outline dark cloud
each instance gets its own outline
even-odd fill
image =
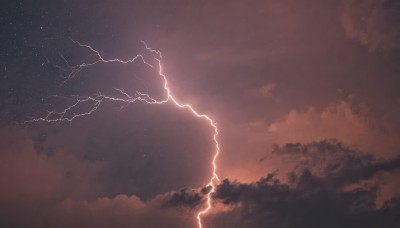
[[[192,208],[194,208],[204,202],[205,195],[211,190],[210,187],[205,187],[199,191],[194,189],[190,189],[186,188],[176,192],[172,192],[170,195],[170,198],[166,201],[166,205],[174,207],[177,206]]]
[[[214,215],[208,220],[210,227],[294,227],[396,227],[399,221],[398,217],[400,214],[398,197],[393,198],[380,207],[376,207],[376,199],[379,193],[379,185],[359,186],[346,190],[347,185],[356,183],[369,178],[380,172],[389,172],[400,167],[400,158],[384,161],[377,161],[369,155],[364,155],[357,151],[348,148],[336,141],[322,141],[304,145],[300,144],[289,144],[275,149],[276,153],[292,156],[300,153],[303,156],[312,158],[322,156],[311,163],[302,162],[300,171],[293,171],[290,175],[290,183],[284,184],[273,173],[255,183],[249,184],[226,180],[219,186],[214,199],[232,208],[226,212],[222,212]],[[321,173],[314,169],[322,163],[324,167]]]
[[[363,153],[356,149],[353,149],[348,147],[339,141],[335,140],[323,140],[323,141],[304,144],[297,143],[293,144],[287,144],[281,147],[276,145],[273,153],[294,157],[296,156],[295,161],[297,163],[296,170],[290,173],[290,178],[293,182],[297,182],[296,177],[296,172],[300,172],[303,178],[305,173],[313,173],[314,176],[318,176],[327,185],[331,188],[340,188],[348,184],[355,183],[359,181],[368,179],[379,172],[390,172],[400,168],[400,157],[397,157],[386,160],[379,161],[370,154]]]
[[[212,227],[263,227],[267,226],[284,227],[375,227],[383,225],[385,227],[396,227],[398,220],[400,206],[398,198],[393,198],[384,203],[382,207],[377,207],[375,203],[376,198],[379,193],[379,186],[375,185],[366,187],[361,186],[348,190],[343,189],[346,185],[355,183],[367,179],[380,172],[389,172],[400,167],[400,158],[384,161],[377,161],[371,155],[363,154],[359,151],[347,147],[339,141],[324,141],[305,144],[289,144],[275,148],[275,154],[293,156],[299,154],[306,157],[318,157],[318,153],[323,156],[312,162],[325,164],[323,175],[314,173],[315,164],[303,162],[301,172],[296,171],[292,173],[291,184],[285,184],[276,178],[276,174],[271,174],[255,183],[249,184],[226,180],[219,185],[214,199],[231,208],[213,213],[207,220],[207,226]],[[182,189],[182,190],[165,194],[152,201],[176,210],[196,209],[204,199],[207,189],[202,190]],[[120,201],[128,197],[119,196],[115,199],[98,199],[99,202],[107,202]],[[181,220],[180,223],[163,223],[172,225],[176,227],[185,227]],[[93,202],[84,211],[96,206],[100,206],[98,202]],[[85,216],[80,213],[80,218],[74,221],[84,221]],[[80,210],[80,203],[76,202],[74,208]],[[135,209],[135,212],[140,214],[141,210]],[[94,224],[87,221],[81,224]],[[96,212],[104,209],[96,208]],[[71,204],[71,202],[66,202],[62,204]],[[80,222],[72,222],[76,225]],[[103,223],[107,224],[107,219]],[[154,227],[150,223],[149,227]],[[130,205],[134,205],[131,201]]]
[[[388,50],[395,48],[400,48],[400,3],[395,0],[346,0],[342,2],[344,6],[341,19],[347,37],[351,39],[359,41],[361,44],[366,46],[370,52]]]
[[[398,223],[399,207],[398,203],[387,204],[382,208],[375,208],[374,200],[377,193],[377,188],[365,189],[360,189],[344,192],[327,189],[316,179],[310,173],[306,172],[299,179],[301,187],[293,188],[287,185],[281,184],[277,181],[271,181],[263,180],[254,184],[243,184],[226,181],[220,186],[216,196],[222,203],[230,205],[238,205],[229,212],[222,213],[214,216],[210,222],[210,227],[265,227],[269,226],[280,227],[377,227],[382,225],[385,227],[396,227]]]

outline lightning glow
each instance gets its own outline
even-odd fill
[[[74,119],[90,115],[97,110],[102,103],[107,101],[120,102],[125,106],[138,101],[147,103],[148,104],[156,104],[160,105],[171,101],[177,108],[189,110],[195,117],[203,119],[208,122],[208,123],[213,130],[213,141],[215,145],[215,151],[211,162],[212,166],[212,172],[211,177],[207,186],[211,188],[207,195],[207,200],[206,204],[207,206],[197,213],[198,228],[202,228],[202,216],[208,213],[212,207],[211,196],[215,191],[216,184],[219,182],[219,178],[217,174],[217,159],[220,153],[220,146],[218,140],[219,131],[216,122],[207,115],[199,113],[192,105],[180,103],[173,95],[169,86],[167,78],[163,71],[161,61],[162,56],[160,51],[154,50],[148,47],[146,43],[142,41],[145,48],[148,52],[152,54],[153,58],[158,64],[158,74],[161,78],[163,82],[163,88],[166,93],[166,98],[159,100],[152,98],[149,94],[136,91],[135,95],[130,95],[121,89],[115,89],[122,97],[116,97],[102,94],[99,92],[94,96],[75,96],[75,102],[71,105],[61,111],[48,111],[46,116],[25,121],[25,123],[32,122],[54,122],[58,123],[63,122],[67,122],[71,123]],[[86,44],[83,44],[77,41],[73,40],[72,41],[81,47],[88,50],[96,56],[96,60],[88,63],[83,63],[73,66],[62,56],[68,69],[58,66],[57,67],[62,70],[68,72],[65,82],[74,77],[85,68],[93,66],[97,64],[106,63],[114,63],[129,64],[137,61],[141,61],[148,66],[154,69],[155,67],[146,61],[143,54],[139,54],[132,58],[127,60],[115,59],[106,59],[101,55],[99,51]],[[72,110],[82,104],[87,104],[91,108],[87,111],[79,113],[76,113]]]

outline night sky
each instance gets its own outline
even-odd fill
[[[221,153],[217,160],[217,172],[220,179],[211,195],[212,208],[202,218],[203,228],[398,228],[400,221],[400,1],[392,0],[258,0],[250,1],[228,0],[203,1],[173,0],[120,1],[104,0],[47,0],[27,1],[1,0],[0,12],[0,228],[85,228],[90,227],[143,228],[198,228],[196,215],[206,208],[215,147],[212,128],[208,122],[195,116],[190,110],[178,108],[174,103],[148,104],[143,100],[131,103],[103,101],[93,113],[67,121],[31,121],[46,117],[49,111],[61,112],[80,99],[102,95],[121,98],[145,93],[158,100],[166,99],[167,94],[158,71],[158,54],[147,49],[142,40],[151,48],[162,52],[161,64],[173,96],[182,104],[191,104],[199,113],[208,115],[218,125]],[[100,62],[71,75],[74,66],[96,62],[99,57],[82,43],[96,49],[103,58],[127,60],[141,54],[146,63],[140,60],[128,64]],[[95,105],[93,101],[81,103],[66,113],[66,119],[90,111]]]

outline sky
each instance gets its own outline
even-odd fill
[[[207,197],[211,199],[211,208],[202,218],[203,228],[252,228],[265,227],[288,228],[351,228],[398,227],[400,214],[400,17],[400,2],[391,0],[258,0],[250,1],[228,0],[202,1],[158,0],[136,1],[89,0],[21,1],[3,0],[0,9],[0,183],[0,227],[59,227],[63,228],[104,227],[173,227],[192,228],[199,227],[195,216],[207,207]],[[216,162],[219,179],[210,195],[209,184],[213,169],[211,160],[215,154],[214,131],[209,122],[195,116],[190,110],[177,107],[171,100],[163,104],[148,104],[144,101],[117,102],[107,99],[97,107],[94,99],[68,110],[79,99],[102,96],[124,98],[144,93],[159,101],[167,98],[157,60],[161,60],[162,72],[166,77],[171,94],[181,104],[189,104],[198,112],[211,118],[217,126],[220,154]],[[35,121],[52,111],[61,112],[67,109],[67,118],[93,110],[91,114],[75,118],[71,121]],[[140,54],[144,57],[132,63],[102,62],[79,68],[73,67],[96,62],[98,58],[128,60]],[[163,54],[151,52],[142,41],[150,48]]]

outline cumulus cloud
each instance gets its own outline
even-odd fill
[[[194,218],[194,211],[187,207],[175,207],[167,206],[171,199],[169,197],[175,194],[165,194],[157,197],[149,201],[145,202],[135,196],[119,195],[113,198],[99,198],[93,201],[74,201],[69,199],[65,200],[57,206],[55,210],[48,218],[48,222],[53,227],[73,228],[96,227],[121,227],[147,227],[151,228],[166,227],[194,227],[196,222]]]
[[[104,189],[96,180],[97,173],[102,167],[102,163],[90,163],[86,161],[80,160],[73,156],[60,153],[49,155],[36,150],[37,146],[31,136],[27,131],[11,127],[4,127],[0,129],[0,184],[1,188],[0,193],[0,226],[5,227],[13,227],[14,222],[21,220],[27,220],[31,221],[41,214],[46,212],[48,208],[67,197],[78,199],[85,198],[91,198],[98,194],[102,194]]]
[[[340,101],[329,105],[321,111],[311,106],[304,112],[293,110],[281,119],[273,123],[268,126],[268,136],[272,138],[275,143],[282,144],[297,142],[304,143],[327,139],[338,139],[348,145],[356,147],[363,151],[374,153],[379,157],[388,157],[396,154],[399,148],[395,134],[391,134],[390,129],[385,129],[377,124],[368,116],[368,112],[364,106],[360,105],[354,105],[348,101]]]
[[[83,198],[102,193],[102,187],[95,181],[97,173],[103,166],[102,162],[96,163],[91,163],[87,161],[81,160],[74,156],[62,153],[47,154],[37,149],[37,145],[28,132],[14,127],[5,127],[0,130],[0,149],[0,184],[2,187],[0,198],[4,201],[9,201],[15,203],[20,200],[28,199],[41,200],[47,201],[61,198],[66,195],[76,198]]]
[[[11,127],[5,127],[0,129],[0,170],[0,227],[60,227],[64,228],[105,227],[155,227],[196,227],[195,213],[204,206],[205,195],[211,189],[207,188],[197,190],[188,188],[177,191],[171,191],[157,195],[148,200],[144,200],[135,195],[119,194],[111,197],[107,196],[107,186],[99,181],[99,177],[104,171],[104,162],[94,162],[79,158],[75,156],[57,151],[53,153],[46,153],[48,147],[44,146],[42,140],[31,136],[28,131]]]
[[[369,51],[388,50],[394,48],[400,48],[400,5],[399,1],[387,0],[343,0],[343,9],[341,17],[342,25],[348,38],[359,41],[363,45],[368,47]]]
[[[172,206],[168,203],[173,199],[169,198],[175,193],[167,193],[163,195],[160,195],[149,201],[144,201],[136,196],[118,195],[113,198],[103,197],[92,200],[73,200],[68,198],[47,208],[44,213],[39,213],[35,212],[14,214],[13,219],[8,218],[2,218],[0,225],[3,227],[50,227],[73,228],[96,227],[104,228],[113,227],[125,228],[132,227],[147,227],[151,228],[166,227],[195,227],[196,222],[195,217],[195,210],[185,206]]]
[[[298,143],[305,144],[316,141],[320,141],[328,139],[336,139],[353,148],[357,148],[362,151],[370,153],[379,158],[387,158],[397,156],[400,149],[398,141],[398,134],[395,125],[386,125],[377,117],[373,115],[371,110],[365,104],[357,102],[356,98],[350,97],[336,102],[328,103],[325,107],[319,108],[312,106],[296,109],[289,110],[274,121],[267,121],[266,118],[235,125],[230,128],[223,128],[222,140],[227,140],[224,143],[224,152],[219,160],[222,164],[220,170],[221,176],[233,179],[238,179],[242,181],[255,181],[267,173],[272,172],[277,169],[281,170],[293,168],[289,160],[295,159],[295,156],[288,157],[284,160],[271,155],[274,144],[282,145],[290,143]],[[228,134],[235,135],[228,140],[223,138]],[[254,165],[258,161],[260,161],[258,165]]]

